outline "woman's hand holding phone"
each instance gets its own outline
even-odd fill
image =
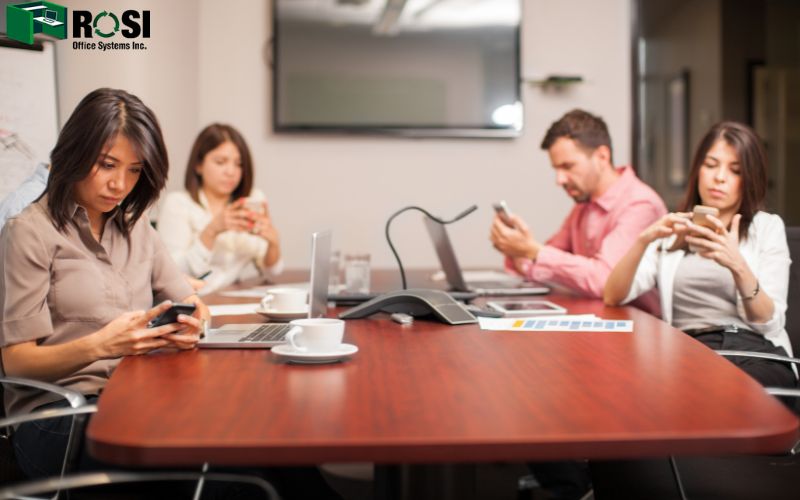
[[[686,241],[693,246],[699,255],[711,259],[735,273],[739,272],[747,266],[739,250],[739,227],[741,219],[741,214],[735,214],[732,219],[730,232],[719,218],[708,214],[706,218],[713,229],[705,226],[691,223],[690,228],[690,234],[686,236]]]
[[[642,244],[647,245],[656,240],[674,235],[682,238],[688,230],[688,226],[690,222],[691,213],[685,212],[676,212],[667,214],[648,227],[640,234],[639,238]]]
[[[249,212],[245,206],[246,198],[241,198],[226,206],[218,213],[214,216],[209,224],[215,236],[226,231],[236,231],[249,232],[252,227],[252,223]]]
[[[168,310],[172,305],[171,301],[166,301],[146,311],[135,311],[123,313],[98,331],[91,338],[94,344],[97,359],[112,359],[127,355],[137,355],[168,346],[170,341],[161,337],[176,332],[181,329],[181,324],[173,323],[151,328],[147,326],[152,320]]]
[[[186,298],[182,304],[175,304],[161,316],[167,317],[161,321],[167,321],[173,324],[181,325],[177,331],[165,335],[161,338],[170,341],[170,346],[183,350],[193,349],[199,341],[203,332],[203,323],[210,320],[210,313],[205,304],[195,295]]]
[[[277,230],[272,223],[268,207],[267,202],[263,200],[257,201],[253,200],[250,204],[254,203],[258,205],[258,209],[248,211],[253,225],[251,230],[252,234],[256,235],[264,239],[272,245],[279,245],[279,236]]]

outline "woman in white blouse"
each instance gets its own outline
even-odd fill
[[[200,277],[210,272],[201,293],[209,293],[241,280],[262,275],[277,275],[282,269],[279,235],[272,223],[264,195],[253,187],[254,170],[249,149],[241,134],[230,125],[212,124],[200,132],[192,147],[185,175],[185,191],[169,193],[165,198],[159,214],[157,228],[172,257],[183,271],[191,276]]]
[[[784,225],[779,216],[761,211],[767,189],[767,165],[764,150],[756,134],[747,126],[733,122],[723,122],[714,126],[702,140],[692,162],[686,196],[679,212],[666,215],[641,233],[636,243],[614,269],[605,286],[604,300],[609,306],[627,303],[654,287],[659,288],[664,319],[713,349],[737,349],[786,355],[792,352],[785,326],[790,260]],[[730,358],[733,362],[765,386],[795,387],[796,375],[787,364],[766,360],[747,358]],[[691,211],[694,205],[705,205],[719,209],[719,217],[708,216],[716,231],[691,222]]]

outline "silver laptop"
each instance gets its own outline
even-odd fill
[[[219,328],[210,329],[207,334],[199,343],[199,347],[208,348],[268,348],[285,342],[285,336],[292,327],[286,323],[258,323],[256,324],[226,324]],[[323,231],[312,234],[311,259],[311,272],[309,288],[309,311],[307,317],[311,318],[324,317],[327,312],[328,288],[331,245],[331,231]]]
[[[482,296],[507,296],[540,295],[550,293],[550,288],[540,283],[524,281],[522,279],[486,282],[466,281],[461,268],[458,262],[450,239],[445,226],[425,216],[424,220],[444,273],[451,290],[463,292],[472,292]]]

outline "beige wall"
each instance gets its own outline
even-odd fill
[[[170,182],[175,183],[182,173],[197,128],[197,44],[198,34],[197,15],[191,5],[195,3],[187,0],[175,1],[139,0],[135,2],[90,0],[64,0],[61,4],[69,9],[88,10],[96,15],[104,10],[112,12],[119,17],[126,9],[151,10],[151,39],[143,39],[148,49],[144,51],[117,51],[73,50],[72,32],[68,33],[69,41],[56,42],[57,76],[60,121],[62,126],[80,99],[93,89],[100,87],[122,88],[140,97],[158,116],[167,144],[172,167]],[[126,42],[120,35],[108,40]],[[82,40],[96,42],[103,39],[96,37]]]
[[[255,0],[138,2],[135,7],[152,9],[152,36],[147,53],[90,55],[65,47],[59,51],[59,82],[65,118],[82,94],[99,85],[118,85],[139,94],[161,117],[174,166],[169,188],[180,189],[186,155],[194,135],[202,126],[213,121],[229,122],[241,130],[251,145],[258,169],[256,183],[267,194],[275,222],[281,232],[286,261],[290,267],[307,267],[310,231],[327,227],[334,229],[334,246],[346,251],[370,251],[375,267],[395,266],[382,234],[386,217],[405,204],[418,204],[447,217],[476,202],[481,210],[451,227],[460,260],[467,266],[499,265],[500,260],[487,241],[492,201],[506,198],[511,208],[525,217],[537,234],[544,238],[556,230],[573,202],[556,186],[546,154],[538,149],[539,142],[549,124],[570,108],[582,107],[605,116],[612,133],[617,164],[630,161],[631,109],[630,15],[629,0],[523,0],[523,76],[534,78],[551,74],[580,74],[587,81],[560,92],[524,85],[525,133],[516,140],[409,139],[341,136],[277,135],[271,131],[271,81],[266,61],[271,24],[269,3]],[[405,264],[418,267],[435,265],[435,258],[418,215],[410,212],[396,221],[392,233]],[[81,8],[123,10],[131,4],[117,0],[110,2],[80,2]]]

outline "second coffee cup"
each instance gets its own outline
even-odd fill
[[[261,308],[267,311],[286,312],[298,312],[307,310],[307,291],[295,288],[274,288],[269,290],[267,294],[261,299]]]
[[[345,323],[342,319],[328,318],[309,318],[296,320],[290,322],[293,328],[287,333],[286,338],[292,348],[299,352],[332,352],[337,350],[342,342],[345,327]]]

